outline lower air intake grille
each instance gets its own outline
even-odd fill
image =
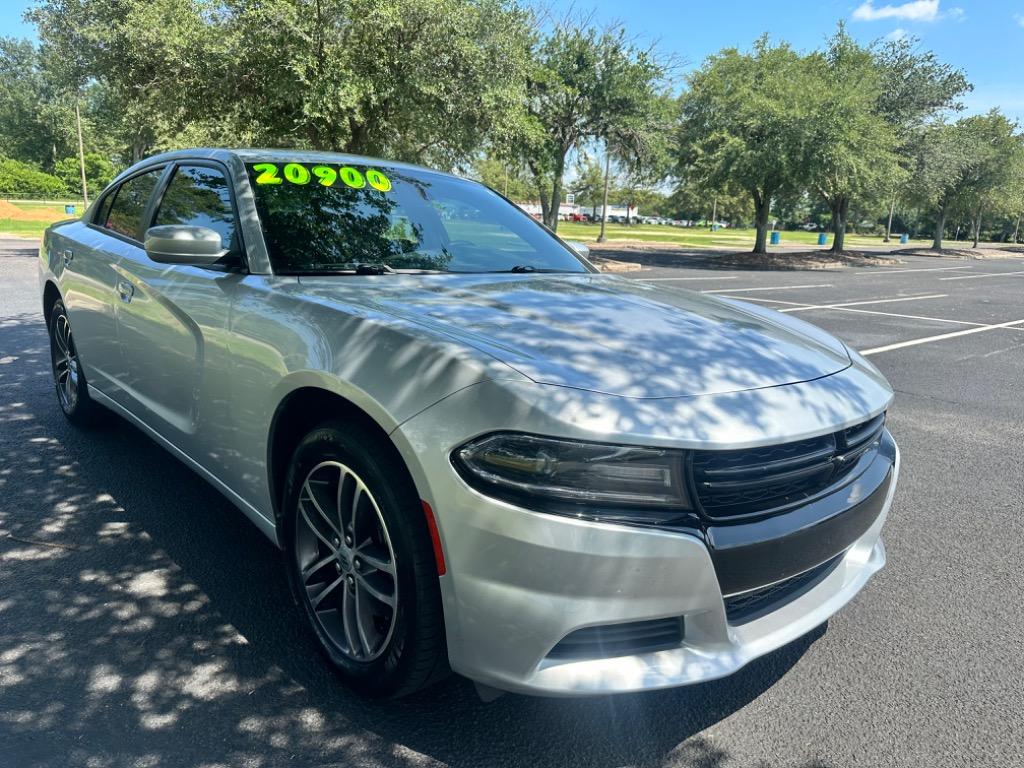
[[[829,487],[850,471],[863,454],[877,447],[884,424],[883,414],[870,420],[838,432],[800,441],[750,449],[717,451],[694,451],[691,467],[692,480],[701,509],[706,516],[713,519],[732,518],[773,512],[796,504]]]
[[[845,553],[841,553],[832,559],[801,574],[769,586],[725,598],[726,619],[732,624],[741,624],[756,618],[787,603],[806,591],[823,579],[836,568]]]
[[[561,640],[548,655],[548,659],[569,660],[597,659],[646,653],[679,647],[683,639],[683,621],[681,617],[584,628],[571,633]]]

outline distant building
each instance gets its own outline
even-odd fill
[[[519,202],[515,204],[526,212],[533,216],[538,217],[542,216],[542,207],[540,202],[528,201],[530,202]],[[566,203],[561,203],[559,210],[559,218],[568,218],[581,212],[580,207],[574,204]]]
[[[559,218],[565,220],[581,214],[589,216],[595,213],[598,218],[602,217],[603,206],[590,207],[577,205],[572,203],[564,202],[559,206]],[[608,205],[608,214],[610,218],[636,218],[639,214],[638,208],[634,206],[616,205]],[[517,202],[516,205],[529,214],[539,218],[542,214],[541,202],[531,201],[526,202]]]
[[[632,219],[640,215],[637,206],[615,205],[608,205],[608,217],[618,217],[623,218],[628,217]],[[599,218],[603,216],[603,206],[597,206],[596,210],[596,214]]]

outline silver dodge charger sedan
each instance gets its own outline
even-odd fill
[[[120,174],[79,219],[52,225],[42,242],[39,274],[58,402],[73,425],[91,424],[110,410],[133,423],[217,488],[281,548],[294,598],[320,649],[345,682],[368,696],[399,696],[425,687],[453,670],[476,681],[484,692],[575,695],[656,689],[718,678],[818,627],[857,593],[886,560],[880,533],[894,493],[900,457],[884,421],[893,393],[876,368],[835,338],[800,320],[741,302],[598,273],[579,246],[566,244],[498,194],[478,183],[406,164],[347,155],[293,151],[200,149],[156,155]]]

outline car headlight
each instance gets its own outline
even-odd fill
[[[454,451],[451,458],[461,476],[480,492],[527,508],[606,520],[658,523],[673,519],[692,508],[685,478],[685,451],[594,443],[515,433],[495,433],[472,440]]]

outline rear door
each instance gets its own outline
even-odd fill
[[[245,273],[240,229],[226,168],[210,161],[179,161],[170,168],[148,212],[147,225],[181,224],[203,226],[217,231],[229,252],[222,262],[211,267],[160,264],[149,259],[143,248],[124,256],[116,267],[123,290],[118,316],[124,374],[122,404],[169,440],[206,466],[213,464],[211,452],[197,437],[201,423],[227,411],[228,372],[227,333],[234,292]]]
[[[118,277],[116,266],[124,256],[140,252],[139,229],[164,168],[159,166],[140,171],[106,192],[92,212],[92,219],[74,227],[75,238],[67,237],[58,229],[52,246],[56,251],[52,260],[63,265],[60,277],[60,287],[73,329],[81,361],[90,386],[116,399],[123,371],[122,358],[117,331]]]

